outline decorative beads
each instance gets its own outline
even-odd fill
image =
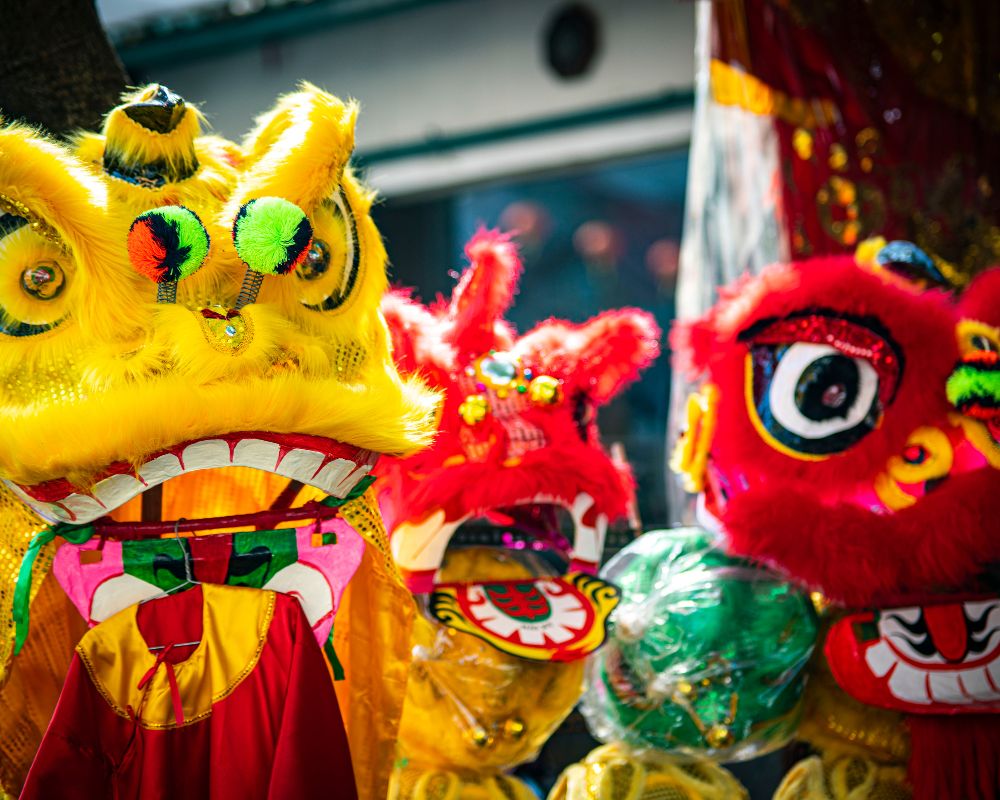
[[[459,413],[465,423],[469,425],[476,425],[484,420],[489,411],[489,404],[485,397],[481,395],[468,395],[459,407]]]
[[[560,400],[560,393],[559,389],[560,383],[557,379],[546,375],[542,375],[533,379],[530,384],[529,389],[530,397],[533,402],[540,405],[553,404]]]

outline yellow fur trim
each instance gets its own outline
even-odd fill
[[[175,182],[169,182],[160,187],[141,186],[119,179],[104,175],[103,166],[105,139],[100,134],[82,133],[75,140],[76,154],[90,169],[104,178],[113,196],[127,207],[129,216],[133,217],[150,208],[166,205],[183,205],[196,212],[207,226],[212,222],[219,206],[228,196],[236,182],[238,151],[235,145],[217,137],[202,136],[192,142],[199,166],[189,178]]]
[[[390,372],[377,369],[363,372],[355,384],[331,380],[308,380],[296,372],[284,371],[271,378],[258,377],[201,384],[189,377],[174,374],[141,384],[116,387],[102,394],[75,398],[47,407],[43,415],[33,406],[3,409],[4,424],[0,426],[0,475],[27,485],[64,476],[83,488],[111,461],[141,461],[146,455],[187,440],[226,433],[255,430],[312,434],[327,437],[379,452],[410,452],[429,443],[436,398],[419,382],[393,380]]]

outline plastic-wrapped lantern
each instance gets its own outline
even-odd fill
[[[601,576],[621,587],[622,600],[612,619],[608,643],[588,662],[588,683],[581,709],[597,739],[728,761],[754,757],[785,744],[797,725],[804,680],[803,671],[817,637],[817,621],[810,597],[774,575],[714,549],[712,535],[698,528],[648,532],[618,554],[602,569]]]

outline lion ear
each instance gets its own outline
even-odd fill
[[[229,207],[229,219],[248,200],[264,196],[277,196],[293,202],[309,214],[323,201],[329,197],[339,184],[354,147],[354,133],[358,108],[354,102],[344,102],[305,82],[298,91],[280,98],[274,109],[258,118],[256,127],[243,142],[244,170]]]
[[[639,372],[649,366],[658,355],[661,330],[650,313],[639,309],[623,308],[604,312],[579,325],[551,320],[542,323],[523,337],[518,348],[542,369],[551,370],[587,393],[597,405],[604,404],[638,377]]]
[[[478,231],[466,245],[465,252],[470,264],[464,271],[453,291],[448,311],[450,322],[447,338],[460,356],[473,357],[482,354],[495,345],[497,324],[503,324],[503,318],[513,299],[522,270],[522,264],[515,245],[509,234],[484,229]]]

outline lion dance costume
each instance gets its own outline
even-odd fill
[[[733,552],[770,564],[828,599],[822,659],[816,664],[803,736],[820,754],[796,766],[778,794],[786,798],[939,798],[996,799],[1000,788],[1000,614],[995,567],[1000,558],[1000,473],[998,337],[1000,270],[985,271],[958,296],[929,256],[907,242],[861,246],[856,257],[838,256],[773,266],[728,288],[706,316],[676,329],[673,341],[683,364],[705,381],[691,401],[676,463]]]
[[[383,303],[400,372],[422,374],[445,395],[435,444],[422,454],[385,462],[381,502],[391,533],[392,551],[409,588],[421,598],[426,613],[415,625],[413,662],[400,731],[399,759],[390,794],[391,798],[531,798],[530,789],[502,771],[530,759],[576,703],[582,688],[583,659],[605,641],[605,620],[617,601],[617,589],[594,575],[601,557],[607,525],[626,516],[633,489],[630,472],[600,446],[595,413],[657,355],[659,331],[648,314],[631,309],[608,311],[580,325],[551,319],[519,337],[502,317],[513,299],[521,267],[513,242],[501,233],[482,231],[466,245],[469,262],[449,300],[428,309],[402,293],[389,294]],[[467,531],[493,533],[492,546],[448,546],[453,537],[468,545]],[[567,538],[558,522],[559,513],[571,520],[572,531]]]
[[[4,562],[0,640],[0,784],[16,793],[37,751],[24,796],[122,791],[131,796],[314,796],[319,792],[381,800],[386,792],[409,660],[413,603],[392,562],[369,475],[379,453],[406,454],[428,443],[436,397],[416,378],[400,379],[391,362],[388,332],[377,305],[385,287],[385,252],[368,213],[372,199],[349,169],[356,109],[308,85],[281,100],[240,146],[200,134],[199,114],[166,88],[153,86],[135,93],[109,114],[103,133],[81,136],[75,153],[20,126],[0,128],[0,553]]]

